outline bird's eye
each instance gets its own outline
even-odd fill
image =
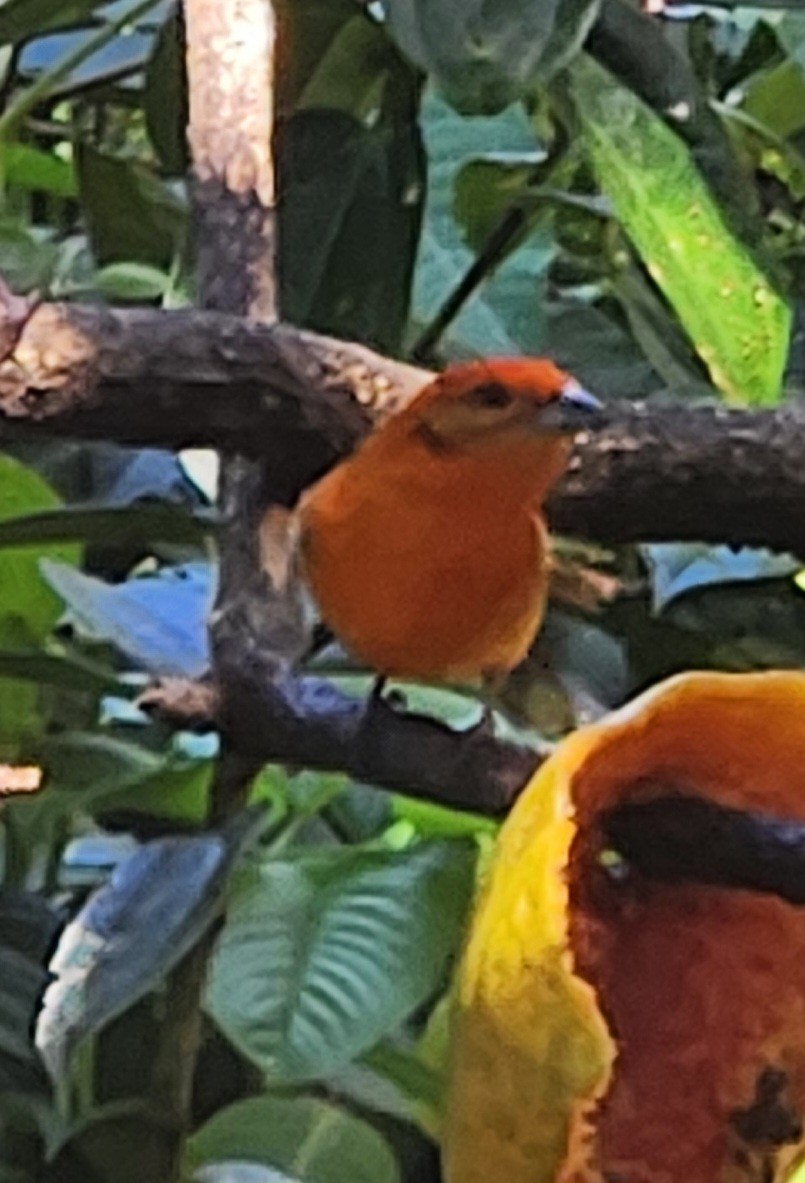
[[[490,409],[502,409],[510,405],[512,397],[503,385],[493,383],[475,387],[471,393],[472,402],[479,406]]]

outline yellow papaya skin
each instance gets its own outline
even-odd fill
[[[677,791],[721,804],[805,821],[805,676],[795,671],[742,675],[691,673],[668,680],[595,725],[572,734],[537,772],[505,823],[475,914],[456,984],[451,1072],[443,1141],[446,1183],[783,1183],[802,1157],[805,1104],[805,912],[770,896],[722,888],[651,883],[633,874],[614,874],[602,858],[601,814],[619,804]]]

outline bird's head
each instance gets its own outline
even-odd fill
[[[598,401],[581,387],[578,382],[547,359],[502,358],[481,360],[450,366],[420,393],[408,408],[408,414],[435,448],[468,450],[494,448],[523,439],[568,437],[601,424],[601,407]]]

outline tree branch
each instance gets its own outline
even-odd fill
[[[200,299],[206,309],[265,320],[275,319],[273,118],[276,17],[270,0],[184,0],[193,192]],[[252,635],[271,623],[272,606],[263,595],[259,529],[263,475],[260,461],[246,459],[235,450],[222,456],[221,499],[224,527],[219,533],[219,590],[210,620],[212,666],[221,702],[229,706],[231,681],[239,685],[238,662],[253,643]],[[181,1119],[164,1183],[179,1179],[184,1138],[191,1124],[193,1082],[202,1035],[201,1000],[216,934],[210,929],[172,975],[167,993],[167,1020],[163,1029],[159,1081]],[[261,763],[239,750],[238,735],[226,726],[232,711],[221,718],[221,750],[211,788],[209,823],[216,826],[232,818],[244,805],[248,788]],[[231,413],[230,399],[226,397],[224,419]]]
[[[497,740],[485,724],[459,733],[432,717],[401,711],[381,699],[366,703],[339,693],[327,680],[311,676],[267,678],[258,654],[222,701],[212,684],[167,680],[147,691],[137,702],[143,710],[175,727],[201,729],[237,727],[239,753],[260,763],[280,761],[318,769],[343,771],[357,780],[455,808],[502,817],[550,749],[527,748]]]
[[[17,338],[0,361],[0,435],[28,430],[174,448],[191,445],[210,445],[264,459],[274,500],[286,503],[357,443],[374,421],[398,409],[428,377],[428,372],[383,358],[366,348],[280,325],[251,324],[240,318],[206,312],[117,311],[77,305],[42,304],[15,331]],[[805,553],[805,465],[805,411],[794,407],[762,412],[731,411],[715,406],[642,406],[611,405],[609,424],[599,435],[580,440],[573,469],[549,502],[554,529],[606,542],[682,540],[759,544]]]
[[[805,493],[805,410],[791,403],[774,411],[736,411],[717,406],[615,406],[608,428],[582,442],[568,475],[548,504],[552,528],[561,533],[579,534],[606,543],[689,540],[738,545],[758,545],[805,554],[805,521],[801,512]]]

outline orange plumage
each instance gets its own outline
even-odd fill
[[[423,389],[405,409],[373,433],[358,451],[307,492],[300,507],[304,572],[325,619],[347,648],[381,675],[440,681],[471,681],[510,670],[523,659],[542,619],[546,599],[548,536],[540,507],[567,464],[573,435],[592,419],[597,403],[570,378],[546,359],[497,359],[452,366]]]

